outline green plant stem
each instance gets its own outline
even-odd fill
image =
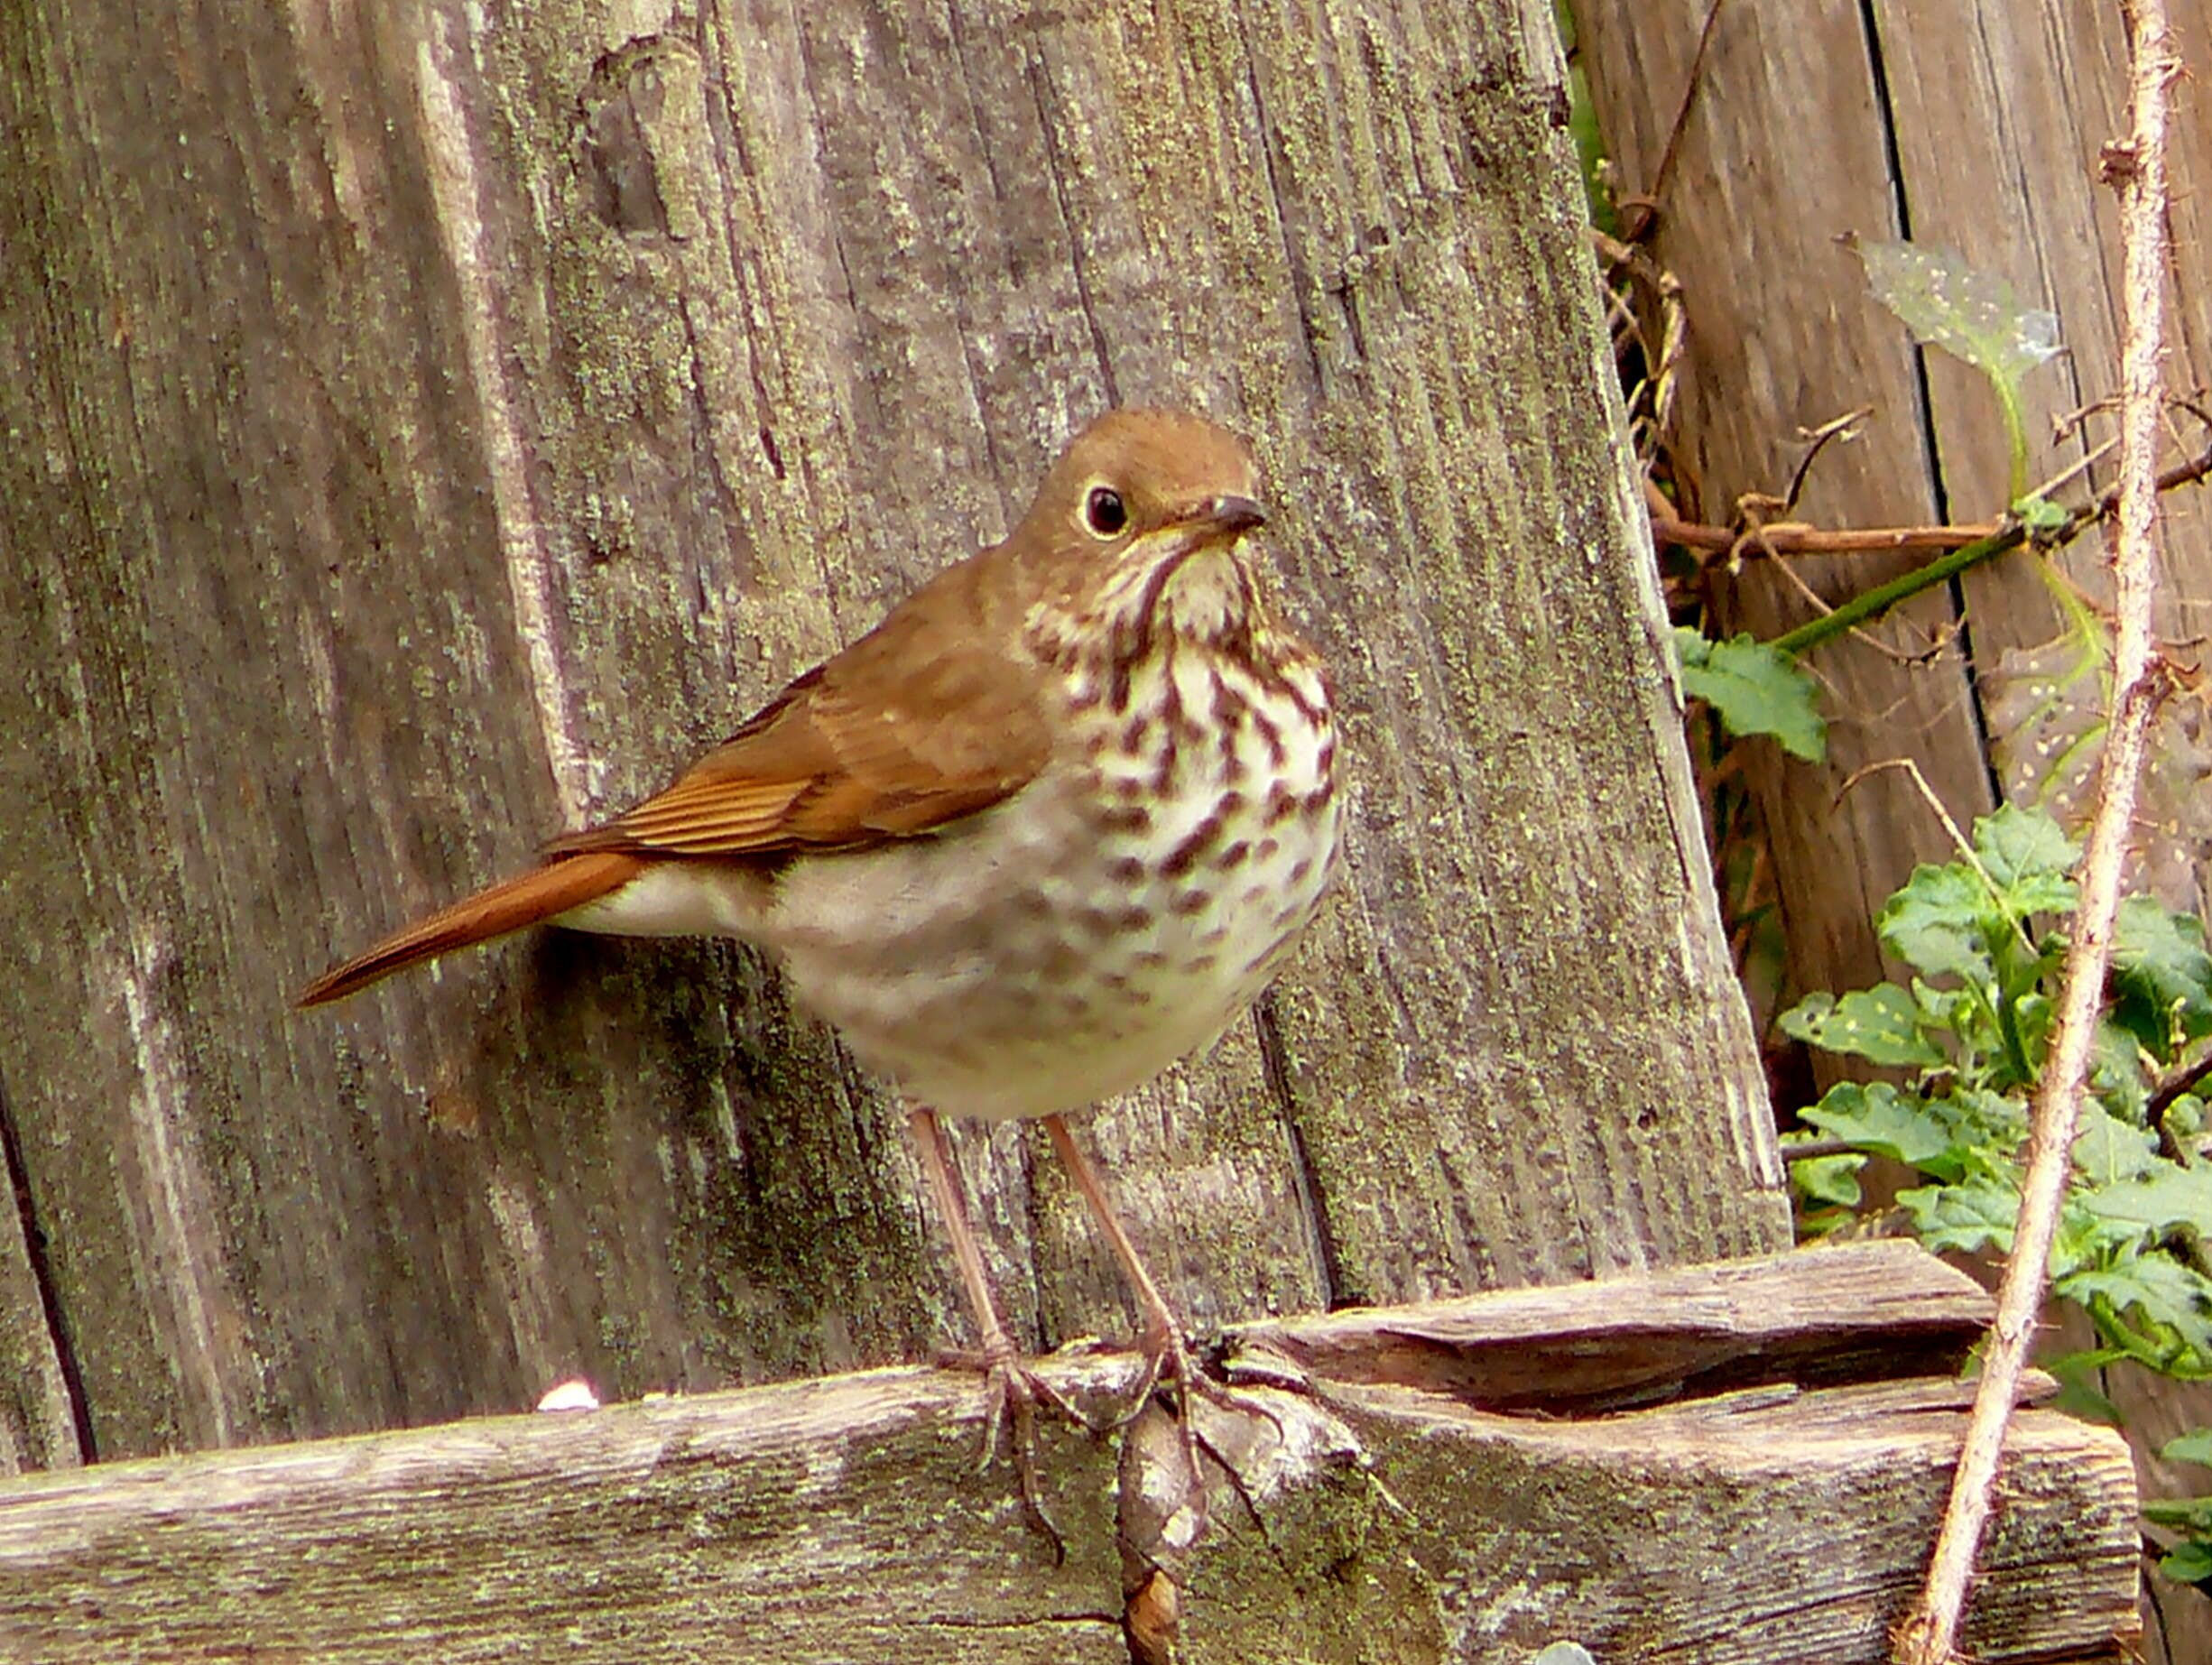
[[[1845,603],[1828,614],[1776,639],[1769,646],[1797,656],[1911,597],[1943,582],[1973,565],[2015,548],[2028,540],[2029,529],[2015,518],[1994,534],[1943,555],[1931,563]],[[2116,503],[2115,491],[2107,491],[2096,504],[2073,510],[2062,524],[2039,540],[2048,548],[2064,547],[2091,522],[2103,518]],[[2212,449],[2156,476],[2155,490],[2161,493],[2212,476]],[[2087,612],[2064,585],[2052,585],[2062,607]]]
[[[2154,1372],[2179,1380],[2197,1379],[2194,1374],[2178,1369],[2171,1356],[2156,1346],[2152,1339],[2139,1336],[2124,1322],[2108,1300],[2094,1297],[2086,1309],[2101,1337],[2114,1352]]]
[[[1990,536],[1960,547],[1911,572],[1848,600],[1828,613],[1773,640],[1772,646],[1786,653],[1800,655],[1922,591],[1943,583],[1973,566],[2018,547],[2026,538],[2025,528],[2014,521]]]
[[[1999,399],[2010,444],[2010,490],[2007,502],[2017,503],[2028,494],[2029,449],[2018,383],[2014,378],[1993,375],[1989,378],[1995,386]]]

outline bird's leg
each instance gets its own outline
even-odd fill
[[[1040,1399],[1088,1429],[1089,1422],[1024,1364],[999,1314],[939,1117],[928,1107],[909,1106],[909,1126],[944,1223],[981,1341],[979,1356],[951,1355],[951,1361],[981,1368],[990,1400],[986,1438],[986,1455],[995,1450],[1001,1424],[1010,1424],[1019,1495],[1028,1522],[1050,1543],[1056,1563],[1064,1559],[1064,1542],[1043,1509],[1034,1457],[1034,1414]]]
[[[1134,1420],[1162,1380],[1172,1379],[1178,1390],[1177,1421],[1189,1473],[1195,1486],[1199,1479],[1198,1440],[1191,1425],[1189,1401],[1192,1394],[1200,1394],[1233,1410],[1249,1411],[1226,1385],[1208,1375],[1191,1356],[1180,1319],[1149,1273],[1107,1196],[1103,1178],[1075,1140],[1062,1115],[1052,1114],[1041,1118],[1064,1166],[1068,1169],[1108,1240],[1146,1317],[1143,1348],[1147,1365],[1138,1391],[1122,1422]]]

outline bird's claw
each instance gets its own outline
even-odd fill
[[[1028,1366],[1012,1348],[975,1350],[949,1350],[939,1354],[938,1363],[945,1367],[976,1372],[983,1376],[986,1399],[985,1435],[979,1467],[987,1467],[998,1449],[1002,1430],[1009,1436],[1019,1503],[1025,1522],[1046,1542],[1055,1566],[1066,1562],[1065,1540],[1044,1506],[1035,1452],[1036,1411],[1040,1404],[1095,1434],[1101,1430],[1064,1395]]]

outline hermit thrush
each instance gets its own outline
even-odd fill
[[[801,676],[669,788],[602,825],[555,839],[536,868],[423,918],[310,985],[301,1005],[334,1000],[412,963],[540,922],[630,935],[728,934],[773,951],[798,994],[904,1094],[925,1170],[946,1222],[994,1380],[1021,1414],[1032,1390],[995,1308],[935,1114],[1041,1117],[1112,1244],[1144,1310],[1151,1373],[1194,1380],[1180,1330],[1060,1114],[1137,1086],[1219,1034],[1263,990],[1315,911],[1337,850],[1339,816],[1328,683],[1317,654],[1269,611],[1243,542],[1263,522],[1255,461],[1242,441],[1200,417],[1165,411],[1124,411],[1100,417],[1062,455],[1010,537],[941,572],[847,649]]]

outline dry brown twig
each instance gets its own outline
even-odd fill
[[[1592,226],[1587,234],[1604,266],[1604,285],[1616,363],[1622,366],[1624,400],[1636,453],[1647,484],[1671,421],[1687,338],[1681,283],[1641,245],[1623,243]],[[1641,373],[1628,384],[1628,365],[1633,355],[1642,359]],[[1645,311],[1652,313],[1658,340],[1645,327]],[[1649,298],[1639,307],[1639,294]]]
[[[2130,0],[2132,107],[2130,136],[2106,147],[2105,177],[2119,192],[2124,239],[2121,452],[2114,548],[2115,608],[2112,708],[2096,810],[2091,824],[2054,1030],[2032,1110],[2027,1163],[2014,1237],[1952,1489],[1921,1598],[1896,1635],[1896,1665],[1948,1665],[1957,1659],[1960,1617],[1996,1486],[2003,1443],[2041,1306],[2110,950],[2121,874],[2150,726],[2163,684],[2151,634],[2157,485],[2155,454],[2161,408],[2160,381],[2163,355],[2168,89],[2180,72],[2163,0]]]
[[[1796,506],[1814,463],[1830,443],[1839,441],[1848,443],[1858,439],[1861,423],[1875,413],[1875,407],[1870,404],[1856,407],[1812,430],[1800,429],[1800,437],[1809,443],[1798,464],[1784,495],[1785,512]]]
[[[1683,521],[1674,516],[1662,504],[1647,504],[1654,542],[1726,556],[1732,561],[1765,557],[1881,552],[1904,550],[1948,550],[1991,537],[2003,529],[1999,523],[1870,528],[1828,529],[1794,523],[1763,525],[1755,539],[1747,539],[1742,525],[1717,526]],[[2156,474],[2155,486],[2159,495],[2212,477],[2212,441],[2194,454]],[[2104,459],[2118,441],[2109,441],[2087,452],[2030,495],[2046,497]],[[2107,488],[2083,514],[2086,520],[2110,520],[2117,511],[2118,487]],[[2166,400],[2169,410],[2185,412],[2212,430],[2212,413],[2197,398],[2178,396]],[[2076,415],[2087,415],[2109,402],[2100,402]]]
[[[1999,529],[1995,524],[1937,525],[1860,529],[1827,529],[1799,524],[1767,528],[1763,550],[1742,550],[1742,554],[1840,554],[1910,550],[1945,550],[1960,548],[1992,535]],[[1741,530],[1695,523],[1654,513],[1651,526],[1655,541],[1720,553],[1737,550],[1742,535]]]

